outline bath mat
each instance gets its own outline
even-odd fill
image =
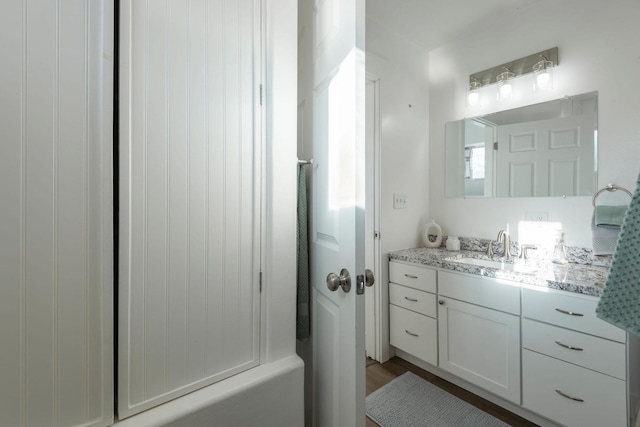
[[[366,397],[366,412],[368,417],[383,427],[480,427],[509,427],[507,424],[470,404],[454,396],[410,372],[406,372]]]

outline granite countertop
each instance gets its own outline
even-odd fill
[[[470,250],[450,251],[443,248],[427,248],[423,247],[396,251],[389,253],[390,260],[403,261],[438,268],[488,277],[508,280],[517,282],[598,297],[601,296],[609,270],[607,266],[577,263],[555,264],[548,260],[534,259],[525,260],[514,258],[506,260],[499,257],[489,257],[483,252]],[[514,263],[527,272],[511,271],[456,262],[454,259],[463,257],[502,261],[508,263]]]

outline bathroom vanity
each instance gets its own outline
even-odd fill
[[[592,426],[632,426],[638,411],[639,376],[638,357],[639,353],[638,338],[597,318],[594,312],[608,272],[606,267],[572,263],[561,265],[539,260],[491,260],[481,252],[418,248],[391,253],[389,262],[390,342],[399,356],[541,425]]]

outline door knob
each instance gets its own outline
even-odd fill
[[[349,271],[344,268],[341,271],[339,276],[334,273],[329,273],[326,280],[328,289],[332,291],[336,291],[340,286],[342,289],[346,294],[350,291],[351,287],[351,277]]]
[[[373,273],[370,269],[366,269],[365,272],[365,283],[367,287],[372,287],[375,282],[375,278]]]

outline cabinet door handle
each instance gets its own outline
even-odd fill
[[[439,300],[438,303],[440,305],[444,305],[445,303],[445,301],[443,300]]]
[[[583,314],[562,309],[558,308],[555,308],[555,310],[561,313],[573,316],[581,317],[584,316]]]
[[[419,337],[419,335],[414,333],[407,330],[405,330],[406,333],[410,335],[415,337]]]
[[[578,347],[576,347],[569,345],[563,343],[559,341],[555,341],[556,344],[564,348],[577,351],[583,351],[583,349]]]
[[[417,276],[404,273],[406,274],[404,274],[407,278],[416,279],[419,277]]]
[[[583,399],[571,396],[557,389],[554,391],[560,395],[568,399],[579,402],[584,402],[584,400]]]
[[[418,300],[413,298],[410,298],[405,296],[404,298],[408,301],[413,302],[418,302]]]

